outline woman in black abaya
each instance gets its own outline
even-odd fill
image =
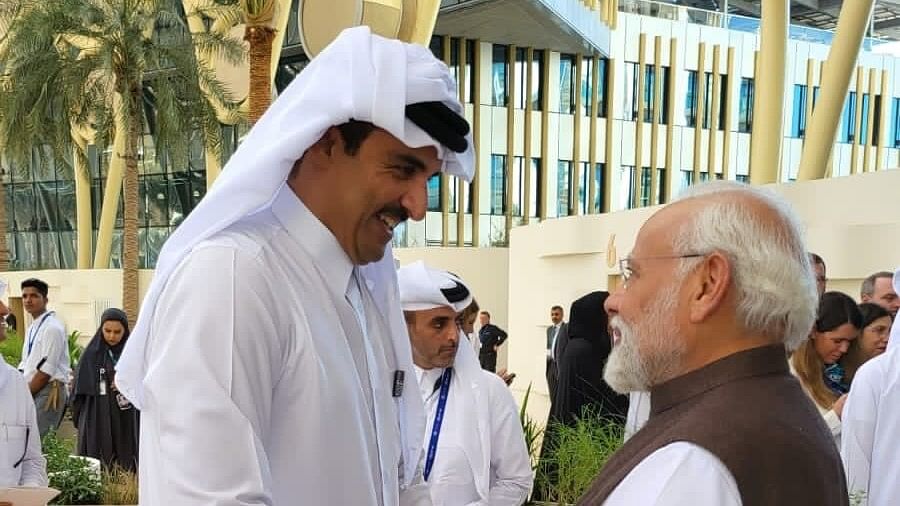
[[[127,341],[130,332],[126,315],[120,309],[110,308],[103,313],[99,328],[83,353],[76,373],[72,404],[73,419],[78,431],[78,454],[99,459],[105,468],[117,467],[134,472],[137,468],[138,444],[138,411],[115,388],[115,367]]]
[[[615,393],[603,379],[603,370],[611,350],[611,341],[608,328],[608,318],[603,306],[610,293],[603,291],[596,291],[584,296],[572,303],[568,328],[568,341],[562,356],[558,360],[559,376],[556,396],[552,400],[551,419],[567,425],[574,425],[576,418],[581,416],[586,407],[593,414],[614,423],[624,424],[628,409],[628,396]]]

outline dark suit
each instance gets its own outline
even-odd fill
[[[561,356],[568,341],[568,327],[565,322],[561,322],[558,333],[552,325],[547,328],[547,350],[553,349],[552,357],[548,354],[546,368],[546,375],[551,403],[554,398],[556,389],[558,382],[558,360]]]
[[[479,359],[482,368],[491,372],[496,372],[496,365],[497,355],[495,347],[501,345],[508,337],[506,332],[495,325],[488,323],[479,330],[479,337],[481,344]]]

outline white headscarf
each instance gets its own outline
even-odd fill
[[[490,496],[491,424],[489,387],[485,382],[485,374],[472,348],[466,344],[466,335],[459,328],[459,346],[452,366],[455,372],[454,381],[469,391],[446,417],[449,423],[469,427],[474,416],[478,432],[458,441],[471,464],[476,488],[482,500],[487,501]],[[419,311],[446,306],[459,313],[471,304],[473,297],[461,278],[448,272],[431,268],[419,261],[397,269],[402,306],[404,311]],[[461,300],[452,303],[441,290],[451,289],[458,284],[466,290],[467,296]]]
[[[150,326],[160,294],[173,271],[197,244],[241,219],[269,206],[287,178],[294,163],[331,127],[353,119],[370,122],[385,130],[412,148],[431,146],[437,148],[443,171],[471,181],[474,170],[474,153],[471,135],[466,135],[469,149],[461,154],[446,149],[405,117],[405,105],[438,100],[462,116],[455,84],[447,67],[426,48],[374,35],[367,26],[346,29],[307,66],[260,119],[225,167],[215,185],[166,242],[160,254],[153,280],[144,298],[139,319],[117,366],[117,387],[140,409],[143,404],[143,382],[146,372],[146,352]],[[380,305],[391,328],[399,367],[412,371],[408,340],[402,319],[398,302],[396,276],[389,246],[382,260],[361,268],[365,277],[376,281],[373,297],[377,301],[392,301],[391,307]],[[413,471],[419,457],[407,454],[414,435],[405,432],[404,454],[407,471]]]

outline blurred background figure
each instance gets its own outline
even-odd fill
[[[101,317],[100,326],[81,357],[76,374],[72,405],[73,420],[78,430],[78,454],[99,459],[105,468],[117,467],[133,472],[137,471],[138,441],[138,412],[115,386],[115,367],[126,344],[130,332],[126,315],[122,310],[111,308],[105,311]]]
[[[847,353],[851,343],[858,337],[862,324],[862,316],[854,300],[846,294],[839,292],[826,292],[820,299],[817,318],[809,338],[801,344],[791,357],[791,369],[802,385],[804,390],[818,408],[839,446],[841,430],[841,416],[848,389],[844,385],[844,372],[838,361]]]
[[[892,321],[890,314],[883,307],[873,303],[863,303],[858,306],[862,317],[861,330],[858,338],[852,341],[846,354],[841,358],[839,362],[843,369],[843,385],[849,391],[853,378],[860,367],[869,360],[885,352],[888,344]]]

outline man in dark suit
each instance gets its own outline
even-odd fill
[[[497,351],[499,347],[508,337],[506,332],[495,325],[490,323],[490,313],[486,311],[482,311],[479,316],[481,327],[479,331],[479,337],[481,344],[479,355],[479,360],[482,368],[491,372],[496,372]]]
[[[568,340],[567,330],[567,324],[563,320],[564,316],[564,312],[561,306],[556,305],[551,308],[551,320],[552,324],[548,327],[546,333],[547,342],[546,375],[551,403],[555,397],[556,388],[558,383],[558,372],[557,357],[561,357],[565,346]]]

